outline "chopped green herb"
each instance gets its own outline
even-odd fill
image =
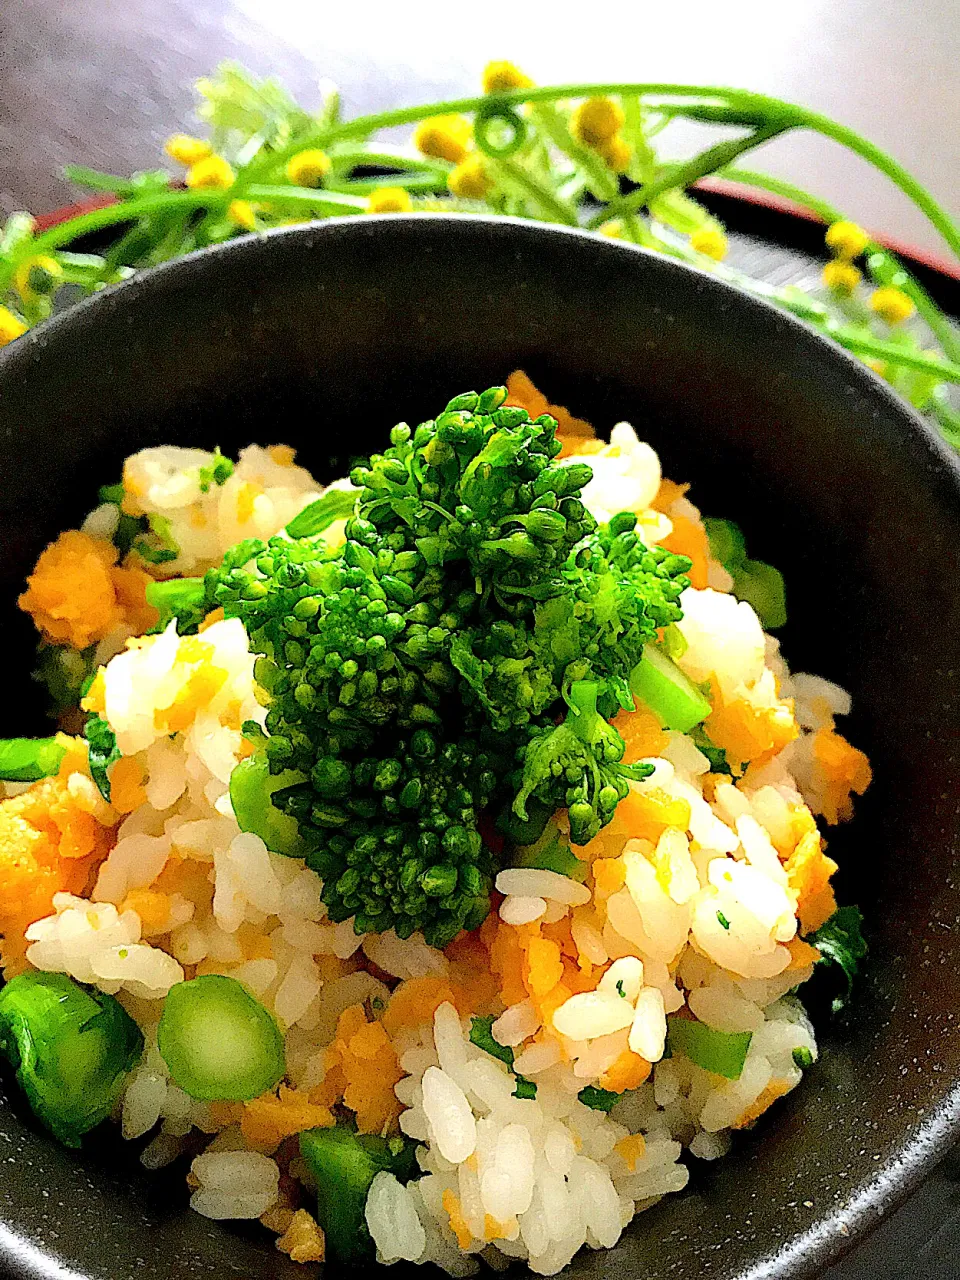
[[[579,1091],[578,1098],[583,1104],[592,1109],[609,1113],[621,1094],[593,1086],[587,1086]]]
[[[201,467],[198,474],[199,486],[202,493],[207,493],[213,485],[222,486],[230,477],[233,473],[235,464],[221,453],[219,446],[216,446],[213,452],[211,462]]]
[[[170,519],[151,512],[147,517],[148,531],[137,536],[131,547],[141,559],[148,563],[156,565],[173,561],[180,555],[180,549],[171,532]]]
[[[537,1095],[537,1083],[517,1074],[516,1079],[516,1086],[513,1096],[520,1099],[535,1099]]]
[[[710,765],[710,772],[731,776],[733,774],[727,759],[726,751],[712,742],[707,734],[705,725],[701,724],[695,727],[690,735],[697,748],[707,759]]]
[[[98,496],[100,504],[109,504],[120,505],[125,497],[125,491],[122,482],[108,486],[103,486],[99,489]]]
[[[818,930],[809,936],[808,941],[821,952],[820,963],[836,965],[844,976],[844,989],[832,1002],[833,1011],[839,1013],[850,999],[853,983],[860,962],[867,955],[868,947],[862,933],[863,916],[859,908],[852,905],[839,908]]]
[[[95,714],[90,714],[83,731],[88,743],[88,756],[91,775],[101,793],[106,800],[110,801],[110,783],[108,773],[109,767],[119,759],[121,754],[117,746],[114,733],[107,721]]]
[[[616,984],[616,988],[618,995],[622,998],[626,999],[626,993],[624,987],[623,980],[619,979]]]
[[[718,921],[724,930],[730,930],[730,922],[721,911],[717,911],[716,915]]]
[[[471,1043],[512,1068],[514,1059],[514,1053],[511,1047],[499,1044],[492,1036],[492,1025],[495,1020],[495,1015],[473,1016],[469,1037]]]
[[[810,1067],[814,1061],[813,1055],[810,1049],[804,1046],[793,1049],[792,1056],[795,1065],[799,1068],[804,1070]]]

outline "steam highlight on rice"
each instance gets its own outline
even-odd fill
[[[818,964],[839,959],[848,978],[864,952],[856,908],[837,906],[821,826],[846,820],[871,777],[867,758],[836,730],[850,696],[820,676],[791,673],[770,630],[783,610],[782,580],[747,558],[736,525],[704,520],[683,486],[662,477],[657,453],[622,422],[605,443],[517,372],[505,387],[459,396],[428,424],[395,427],[385,451],[326,489],[282,446],[245,448],[238,457],[170,446],[135,453],[84,523],[44,551],[20,601],[41,633],[41,664],[64,727],[53,739],[0,742],[0,961],[0,1045],[40,1121],[73,1147],[110,1114],[154,1171],[199,1148],[187,1177],[191,1208],[213,1219],[259,1219],[294,1261],[434,1262],[455,1277],[522,1259],[535,1274],[556,1275],[582,1247],[610,1249],[640,1211],[687,1186],[691,1161],[713,1161],[801,1080],[819,1052],[800,994]]]

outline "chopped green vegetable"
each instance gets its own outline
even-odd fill
[[[174,617],[178,619],[179,629],[183,632],[193,629],[202,621],[206,611],[204,607],[204,582],[202,578],[176,578],[164,581],[150,581],[146,587],[146,601],[159,611],[160,616],[155,630],[164,631]]]
[[[726,930],[730,930],[730,922],[721,911],[717,911],[716,916],[722,928]]]
[[[332,1128],[318,1128],[302,1132],[299,1137],[300,1151],[317,1183],[318,1222],[324,1232],[328,1249],[335,1259],[342,1262],[360,1262],[373,1256],[373,1245],[365,1220],[366,1196],[376,1174],[383,1171],[390,1172],[404,1184],[417,1176],[416,1145],[404,1137],[385,1138],[377,1135],[361,1134],[340,1125]]]
[[[765,630],[773,630],[784,626],[787,620],[786,593],[784,580],[780,572],[771,565],[756,560],[746,560],[735,578],[733,592],[737,598],[750,604],[757,614]]]
[[[56,774],[66,751],[65,746],[54,736],[40,739],[22,738],[0,739],[0,781],[33,781]]]
[[[139,1059],[144,1039],[137,1025],[113,997],[80,985],[64,974],[28,971],[13,978],[0,990],[0,1051],[10,1062],[35,1114],[63,1145],[77,1148],[83,1135],[110,1115],[119,1097],[127,1075]]]
[[[293,857],[303,857],[305,845],[296,821],[273,803],[272,797],[277,790],[302,783],[305,776],[291,769],[271,776],[266,752],[260,750],[239,763],[232,771],[229,784],[231,802],[240,830],[258,835],[272,852]]]
[[[285,1072],[283,1038],[270,1012],[235,979],[222,975],[205,975],[172,986],[165,999],[158,1030],[158,1047],[175,1083],[193,1098],[206,1101],[247,1101],[273,1088]]]
[[[713,744],[706,732],[705,726],[699,725],[694,728],[690,736],[700,752],[706,757],[709,762],[711,772],[719,774],[731,775],[732,771],[728,762],[726,753],[724,749]]]
[[[632,670],[630,676],[630,689],[658,718],[666,728],[687,734],[708,716],[712,710],[710,702],[670,658],[652,643],[644,647],[642,659]]]
[[[838,908],[830,918],[815,932],[806,939],[820,951],[821,957],[818,963],[833,964],[839,967],[844,977],[844,989],[832,1002],[833,1012],[839,1012],[850,999],[859,964],[867,955],[868,947],[862,933],[863,917],[859,907],[851,905]]]
[[[747,558],[744,535],[735,522],[705,517],[704,524],[712,554],[733,577],[733,593],[737,599],[747,602],[753,607],[765,629],[770,630],[783,626],[787,621],[785,587],[782,575],[771,565]]]
[[[118,483],[107,486],[101,486],[98,492],[98,499],[101,504],[111,504],[119,506],[123,501],[125,494],[123,483]]]
[[[513,1049],[509,1046],[502,1045],[493,1038],[491,1028],[493,1023],[496,1019],[495,1015],[473,1016],[469,1037],[471,1043],[512,1068],[514,1059]]]
[[[673,1053],[680,1053],[705,1070],[732,1080],[739,1080],[752,1038],[752,1033],[723,1033],[699,1021],[682,1017],[672,1016],[667,1019],[668,1025],[668,1043]]]
[[[593,1086],[587,1086],[579,1091],[578,1098],[583,1104],[592,1109],[605,1112],[609,1112],[621,1095],[615,1092]]]
[[[814,1062],[813,1055],[810,1049],[805,1046],[795,1048],[792,1052],[792,1057],[796,1066],[802,1070],[809,1068]]]
[[[318,535],[338,520],[346,519],[353,514],[357,503],[358,493],[357,489],[329,488],[321,497],[305,508],[286,526],[286,531],[292,538],[304,538]]]
[[[565,837],[561,835],[552,821],[548,821],[541,835],[534,844],[516,847],[510,860],[513,866],[524,868],[549,870],[582,883],[585,879],[590,864],[574,853]]]
[[[91,714],[85,723],[84,734],[88,743],[88,754],[91,776],[105,799],[110,800],[110,783],[108,773],[110,766],[121,758],[115,736],[107,721],[95,714]]]
[[[176,559],[180,553],[179,545],[172,536],[170,519],[152,512],[146,517],[148,530],[136,537],[131,547],[141,559],[150,564],[157,565],[170,562]]]
[[[202,493],[208,493],[212,485],[223,486],[234,472],[235,464],[221,453],[219,446],[215,446],[211,461],[199,469],[198,479],[199,487]]]
[[[501,1045],[493,1038],[491,1028],[496,1015],[473,1016],[469,1036],[470,1042],[505,1064],[512,1070],[514,1059],[514,1050],[509,1046]],[[537,1091],[536,1083],[516,1074],[516,1085],[513,1096],[522,1099],[531,1099],[536,1097]]]

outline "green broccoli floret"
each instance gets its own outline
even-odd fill
[[[624,738],[598,713],[597,702],[600,685],[591,681],[575,681],[568,694],[569,710],[565,721],[559,726],[541,726],[532,732],[524,753],[523,784],[514,801],[514,812],[523,820],[527,819],[526,802],[532,794],[550,809],[568,808],[571,840],[576,844],[586,844],[610,821],[617,805],[627,794],[630,780],[640,780],[653,773],[653,766],[646,763],[622,764],[625,747]]]
[[[242,807],[249,830],[282,830],[269,811],[296,820],[299,838],[284,845],[299,850],[324,879],[324,897],[333,920],[354,918],[357,931],[395,929],[403,937],[418,929],[436,946],[479,924],[488,910],[494,865],[479,831],[482,810],[516,801],[520,816],[530,795],[554,808],[570,804],[573,839],[581,843],[608,821],[639,767],[622,765],[623,741],[604,719],[631,702],[628,676],[659,629],[677,620],[688,560],[642,544],[630,514],[599,530],[578,495],[592,474],[586,463],[560,463],[554,419],[503,406],[505,388],[456,397],[434,421],[393,428],[390,447],[350,474],[356,490],[342,548],[332,552],[316,527],[334,508],[303,512],[279,538],[234,547],[220,568],[163,601],[188,622],[217,605],[243,621],[258,657],[254,675],[267,696],[266,738],[257,748],[268,767],[246,770]],[[257,779],[281,777],[256,802]],[[341,519],[346,496],[334,503]],[[567,703],[571,716],[556,727]]]

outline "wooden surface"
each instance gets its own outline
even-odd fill
[[[123,172],[156,165],[162,138],[190,120],[193,81],[224,58],[239,58],[261,74],[275,74],[306,101],[314,98],[320,76],[339,83],[349,112],[407,104],[475,88],[486,60],[510,56],[541,82],[595,78],[668,79],[756,88],[814,106],[865,132],[909,166],[953,211],[960,208],[960,0],[684,0],[680,4],[659,0],[571,0],[561,5],[540,0],[416,1],[332,0],[0,0],[0,210],[45,211],[70,199],[72,191],[57,174],[67,160]],[[875,229],[937,250],[938,237],[896,191],[834,145],[809,134],[772,142],[761,155],[765,166],[830,198]]]

